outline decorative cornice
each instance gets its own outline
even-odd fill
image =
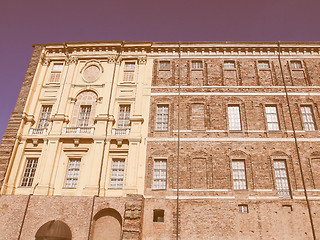
[[[68,58],[67,56],[65,60],[66,64],[66,65],[75,64],[79,63],[78,62],[78,58],[73,56],[69,56]]]

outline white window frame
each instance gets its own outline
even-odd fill
[[[88,127],[89,125],[90,118],[92,107],[92,105],[80,105],[79,114],[78,118],[77,127]],[[84,110],[86,111],[83,111]]]
[[[125,83],[130,83],[134,82],[134,78],[136,66],[136,63],[134,62],[124,62],[123,79],[122,81]]]
[[[246,164],[244,159],[232,159],[232,171],[233,185],[233,189],[236,190],[247,190],[247,183],[246,168]]]
[[[52,105],[43,105],[41,108],[39,119],[38,123],[37,128],[41,129],[45,129],[47,128],[49,124],[49,120],[51,115],[52,109]]]
[[[288,174],[287,159],[283,159],[278,158],[280,159],[273,159],[273,165],[275,180],[275,186],[278,193],[278,196],[286,198],[290,198],[291,196],[291,192],[289,179]]]
[[[261,70],[270,70],[270,61],[268,60],[258,60],[258,69]]]
[[[279,131],[280,129],[279,119],[278,114],[277,106],[273,104],[266,104],[265,107],[266,120],[267,126],[268,131]]]
[[[169,127],[169,104],[157,104],[156,115],[156,131],[168,131]]]
[[[64,188],[77,188],[78,184],[79,177],[81,164],[81,158],[70,158],[68,162],[68,166],[65,181]]]
[[[26,160],[24,171],[22,177],[20,186],[23,187],[32,187],[36,171],[38,163],[38,158],[31,157],[27,157]]]
[[[236,62],[233,60],[224,60],[223,67],[224,70],[235,70],[236,68]]]
[[[203,61],[201,60],[192,60],[191,63],[191,70],[203,70]]]
[[[119,104],[118,118],[117,127],[121,129],[128,129],[130,127],[131,105],[129,104]],[[122,111],[122,109],[125,109],[125,111]]]
[[[162,60],[160,61],[159,62],[159,71],[170,71],[171,69],[171,61],[169,60]]]
[[[153,162],[153,190],[164,190],[168,187],[166,185],[167,183],[167,159],[165,158],[155,158]]]
[[[64,65],[61,63],[54,63],[51,70],[49,82],[52,83],[59,83],[60,81],[61,76],[63,68]]]
[[[125,178],[126,159],[125,158],[117,157],[113,157],[111,161],[111,168],[110,179],[109,188],[112,189],[123,189]]]
[[[293,70],[301,70],[303,69],[303,65],[301,60],[291,60],[290,63],[290,69]]]
[[[229,104],[227,105],[228,113],[228,121],[229,131],[242,131],[241,114],[240,109],[240,105],[238,104]],[[234,109],[238,109],[237,111]]]
[[[303,125],[304,130],[307,131],[315,131],[316,129],[315,116],[314,118],[313,106],[311,105],[306,104],[302,104],[301,106],[300,104],[300,112]],[[310,110],[310,112],[306,112],[309,110]]]

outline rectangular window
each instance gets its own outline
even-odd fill
[[[51,72],[50,78],[50,82],[59,82],[61,74],[63,68],[63,64],[54,64],[52,69]]]
[[[304,125],[304,129],[307,131],[314,131],[315,129],[314,117],[313,114],[311,106],[301,106],[300,108]]]
[[[242,190],[247,189],[246,182],[246,176],[245,165],[245,161],[243,160],[234,160],[232,161],[233,179],[233,188],[236,190]]]
[[[166,177],[167,167],[167,163],[166,159],[156,159],[158,160],[154,160],[154,165],[153,184],[153,189],[166,189]]]
[[[164,210],[160,209],[157,209],[153,210],[153,222],[164,222]]]
[[[224,69],[235,69],[235,61],[224,61]]]
[[[266,106],[265,107],[267,122],[267,126],[269,131],[275,131],[279,130],[279,124],[278,119],[277,110],[276,106],[270,105]]]
[[[134,80],[135,63],[129,62],[127,63],[125,63],[124,70],[124,74],[123,81],[126,82],[133,82]]]
[[[160,61],[159,66],[159,70],[170,70],[170,61]]]
[[[290,61],[291,70],[292,69],[302,69],[302,65],[301,61]]]
[[[21,186],[29,187],[32,186],[33,180],[34,180],[35,172],[37,167],[38,159],[27,159],[27,161],[25,169],[22,180]]]
[[[65,186],[67,188],[75,188],[77,187],[79,175],[80,167],[81,160],[79,159],[70,159],[69,161],[67,173],[66,177]]]
[[[46,129],[49,123],[49,119],[51,114],[52,108],[52,106],[42,106],[42,107],[39,120],[38,127],[38,128],[45,129]]]
[[[168,131],[168,118],[169,106],[167,105],[158,105],[157,108],[156,128],[156,130],[163,131]]]
[[[238,204],[239,210],[239,212],[242,213],[248,213],[248,205],[244,204],[240,204],[239,206]]]
[[[81,105],[80,108],[80,110],[78,122],[78,127],[87,127],[89,123],[89,121],[91,110],[91,105]]]
[[[228,108],[228,112],[229,126],[229,130],[241,130],[240,110],[240,109],[239,105],[229,105]]]
[[[118,128],[122,128],[125,129],[129,128],[130,122],[130,105],[120,105],[119,111],[118,124]]]
[[[114,188],[121,189],[123,186],[124,175],[125,161],[124,159],[113,159],[112,162],[112,169],[110,183],[110,188]]]
[[[275,160],[274,163],[275,177],[277,190],[279,196],[290,196],[290,193],[288,180],[287,173],[286,164],[285,160]]]
[[[201,61],[192,61],[191,64],[191,68],[194,69],[202,69],[203,67],[203,62]]]
[[[269,61],[258,61],[258,68],[261,69],[269,69],[270,68]]]

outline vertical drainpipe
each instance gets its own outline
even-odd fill
[[[181,86],[181,43],[179,40],[179,65],[178,84],[178,133],[177,137],[178,142],[177,145],[178,149],[177,154],[177,192],[176,211],[176,239],[178,240],[179,238],[179,183],[180,165],[180,104]]]
[[[98,192],[97,194],[93,196],[93,200],[92,204],[91,211],[89,226],[88,236],[88,240],[90,240],[91,231],[93,216],[93,214],[95,202],[96,197],[99,197],[100,193],[101,183],[102,171],[103,165],[103,161],[105,154],[105,149],[107,141],[106,142],[106,138],[104,141],[103,150],[101,161],[99,176],[98,185]],[[111,87],[110,91],[108,107],[107,112],[107,116],[106,135],[107,138],[108,125],[109,121],[109,117],[111,105],[111,101],[113,92],[113,87],[115,78],[117,63],[120,57],[123,50],[123,47],[125,43],[125,41],[122,41],[120,49],[118,54],[115,60],[113,73]]]
[[[316,238],[314,226],[311,209],[310,203],[309,201],[307,192],[306,187],[304,175],[302,168],[301,158],[300,154],[299,149],[297,138],[295,128],[291,110],[289,96],[288,97],[287,87],[285,81],[283,69],[281,61],[281,57],[280,53],[281,49],[280,45],[280,41],[278,41],[278,59],[280,66],[282,78],[283,83],[286,97],[287,104],[288,106],[291,123],[295,142],[295,148],[297,153],[300,171],[301,176],[304,190],[304,193],[306,200],[308,211],[311,227],[312,231],[313,239],[316,240]]]

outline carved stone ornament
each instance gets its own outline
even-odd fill
[[[90,83],[97,81],[103,72],[104,71],[102,66],[100,62],[96,60],[92,60],[88,62],[87,62],[81,70],[80,72],[82,75],[83,80]]]
[[[66,65],[75,64],[79,63],[78,62],[78,58],[77,58],[73,56],[70,56],[65,59]]]
[[[146,64],[147,60],[147,59],[144,55],[143,57],[139,57],[138,60],[138,64]]]
[[[116,63],[117,59],[117,56],[115,55],[110,55],[112,56],[108,56],[108,63]]]
[[[40,61],[43,66],[48,66],[50,63],[50,59],[46,58],[46,55],[44,54],[41,55],[41,60]]]

